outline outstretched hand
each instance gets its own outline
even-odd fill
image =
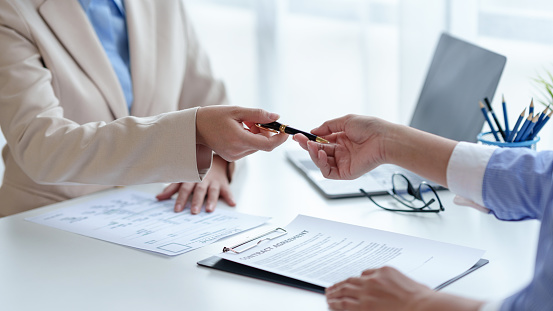
[[[198,109],[196,117],[196,122],[197,134],[196,132],[197,143],[208,147],[214,151],[225,160],[231,162],[253,153],[259,150],[270,151],[285,142],[287,138],[287,134],[281,133],[277,134],[273,134],[267,131],[260,131],[255,125],[255,123],[267,123],[275,121],[280,117],[276,114],[260,109],[256,109],[233,106],[210,106]]]
[[[293,137],[300,145],[303,148],[308,151],[313,161],[319,168],[324,176],[331,179],[354,179],[362,175],[368,171],[383,163],[384,155],[384,149],[380,141],[382,134],[386,129],[387,122],[376,118],[353,115],[346,115],[346,116],[328,121],[324,123],[319,127],[310,132],[326,139],[331,143],[327,144],[317,143],[307,139],[304,135],[297,134]]]

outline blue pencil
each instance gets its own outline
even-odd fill
[[[534,109],[533,98],[532,98],[529,108],[529,115],[533,118]]]
[[[532,130],[535,126],[536,125],[539,118],[539,114],[532,119],[532,121],[527,128],[521,138],[520,141],[524,141],[527,140],[527,139],[532,131]]]
[[[522,140],[521,139],[525,132],[532,120],[531,116],[529,115],[523,124],[521,128],[518,132],[515,139],[514,138],[514,142],[518,142]]]
[[[507,110],[505,101],[504,96],[503,94],[502,96],[502,104],[504,119],[505,131],[505,135],[510,136],[510,132],[509,127]],[[508,141],[507,138],[506,141]]]
[[[525,107],[517,120],[515,125],[509,135],[507,139],[507,142],[513,142],[514,137],[524,117],[526,108]]]
[[[542,122],[545,117],[547,113],[548,107],[546,107],[546,109],[541,113],[539,118],[537,122],[537,126],[538,125]]]
[[[536,126],[533,131],[533,132],[529,138],[530,140],[534,139],[545,124],[551,117],[553,113],[553,109],[552,111],[550,111],[548,115],[546,115],[540,124],[536,125]]]
[[[485,107],[481,101],[480,100],[479,105],[484,116],[490,128],[492,133],[497,141],[500,141],[499,137],[490,120],[487,114],[486,108]]]
[[[543,112],[539,115],[539,118],[535,127],[534,126],[534,130],[538,128],[538,127],[542,122],[545,117],[546,117],[548,109],[550,108],[546,107]],[[532,135],[532,133],[529,134]]]

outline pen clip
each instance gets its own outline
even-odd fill
[[[263,126],[259,123],[254,124],[259,128],[262,129],[270,131],[274,133],[279,133],[279,131],[266,127]]]
[[[264,233],[253,238],[238,244],[231,247],[224,247],[223,250],[224,253],[230,251],[236,254],[238,254],[246,251],[255,247],[261,243],[261,242],[275,239],[284,235],[288,232],[284,229],[279,227],[273,230]],[[258,239],[261,239],[254,244],[246,248],[241,250],[237,250],[237,248],[244,245],[254,241]],[[278,233],[276,236],[264,238],[262,238],[274,233]]]

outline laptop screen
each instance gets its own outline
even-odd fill
[[[505,57],[467,42],[455,38],[446,34],[442,34],[439,41],[410,124],[414,128],[459,141],[477,142],[477,135],[483,128],[484,118],[478,104],[485,97],[492,100],[506,61]]]

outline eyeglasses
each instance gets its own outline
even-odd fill
[[[407,177],[399,173],[394,173],[392,176],[392,190],[390,191],[390,195],[406,208],[402,209],[387,207],[383,206],[375,201],[372,195],[370,195],[362,189],[359,190],[376,205],[381,208],[389,211],[404,212],[438,213],[445,210],[436,191],[433,187],[424,181],[415,189]],[[431,208],[433,204],[437,202],[438,208]]]

